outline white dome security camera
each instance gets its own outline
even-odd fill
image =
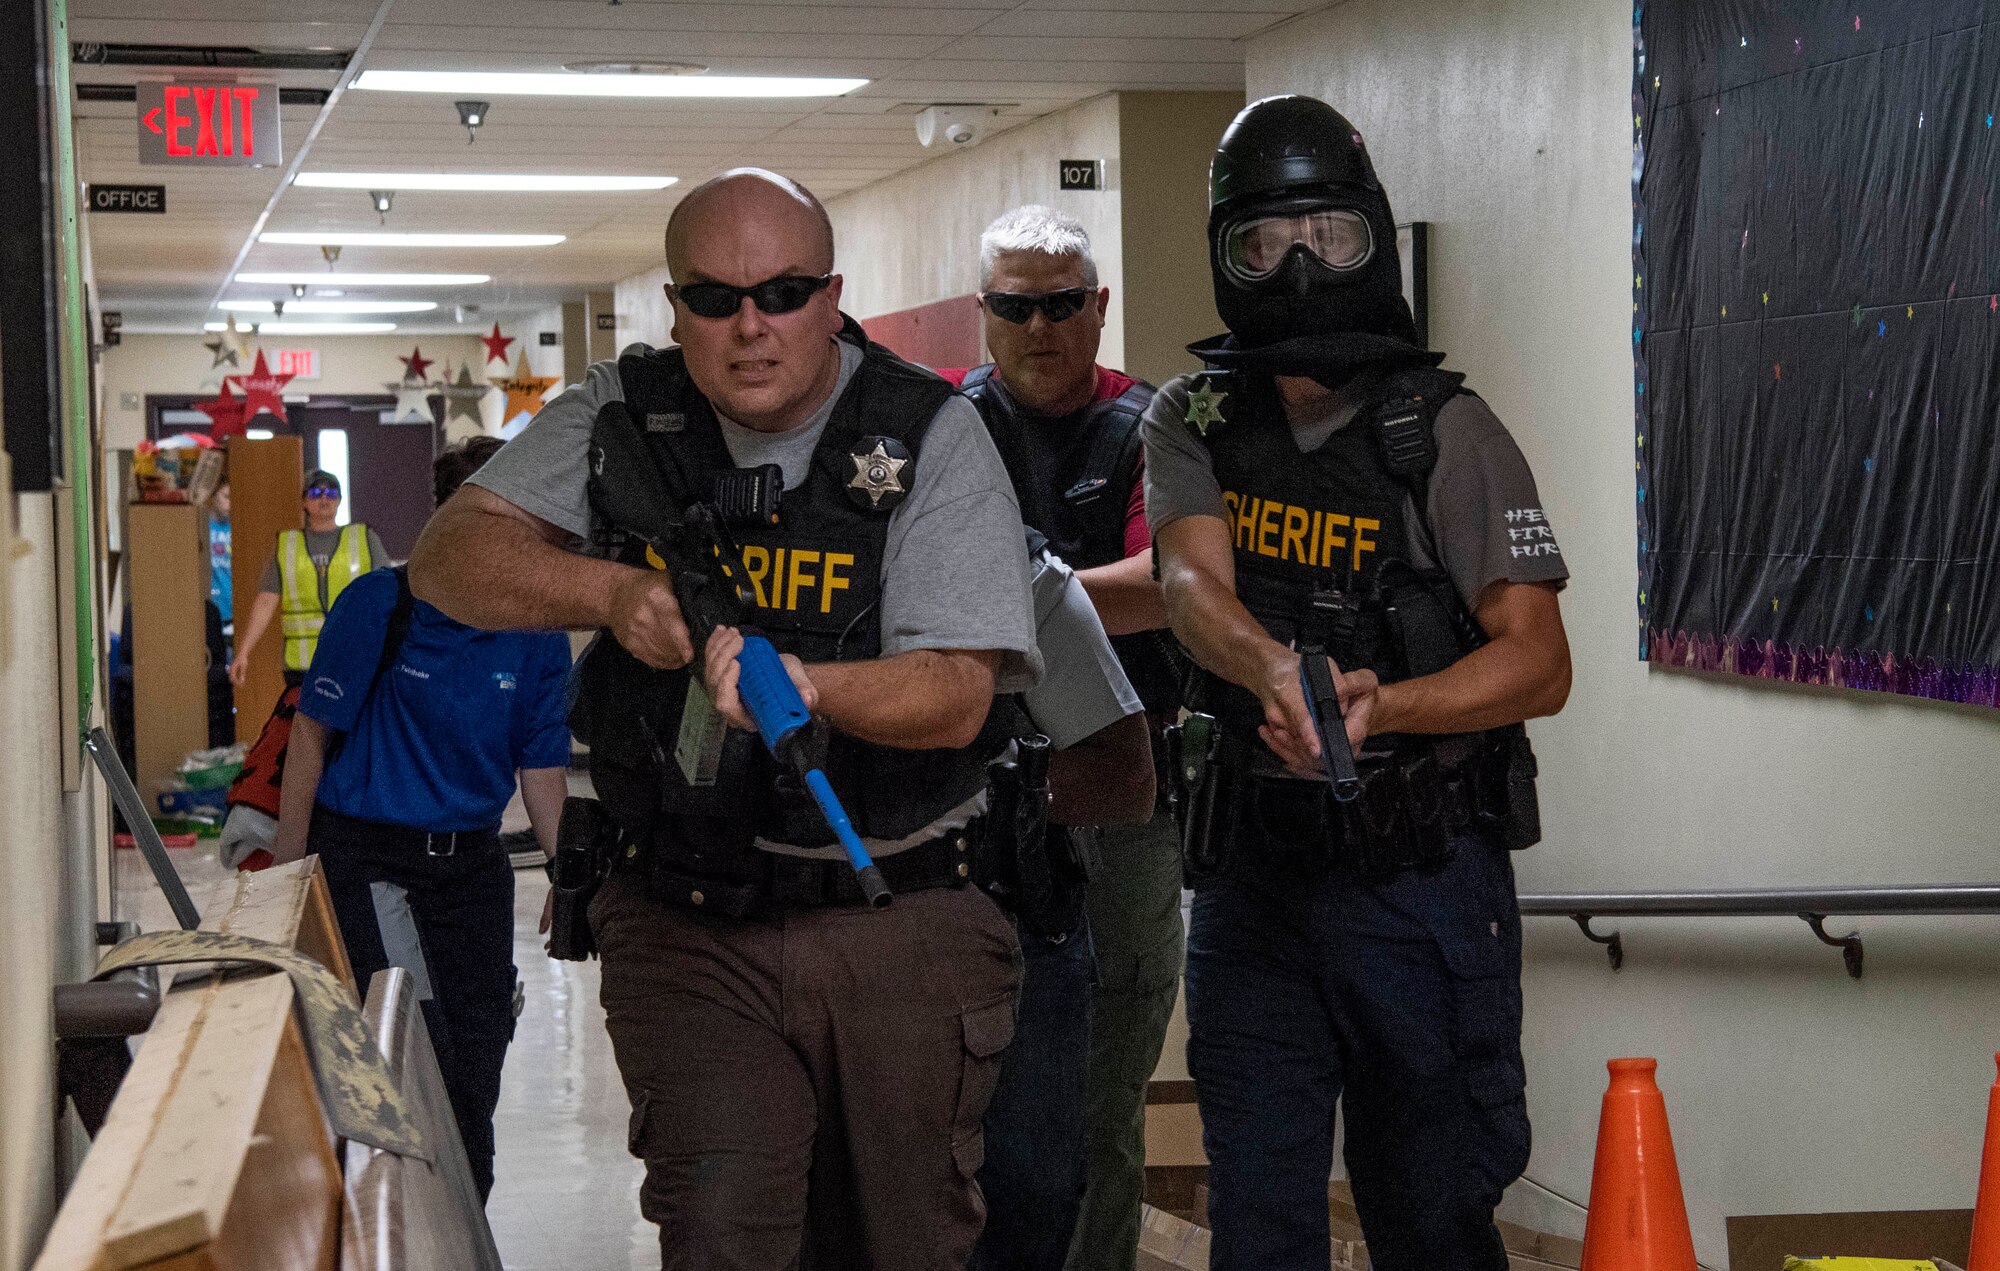
[[[941,140],[954,147],[967,145],[979,140],[988,122],[999,114],[996,107],[968,104],[940,104],[927,107],[916,116],[916,133],[920,144],[926,147],[934,146]]]

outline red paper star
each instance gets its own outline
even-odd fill
[[[480,337],[486,347],[487,353],[486,362],[497,360],[504,365],[508,362],[508,348],[515,340],[510,337],[503,337],[500,333],[500,328],[497,322],[493,326],[492,336]]]
[[[225,386],[233,384],[243,391],[243,417],[247,420],[262,411],[268,411],[282,421],[288,418],[280,392],[293,376],[273,374],[269,371],[264,351],[260,348],[256,355],[252,374],[224,377]]]
[[[236,397],[225,382],[217,398],[193,403],[193,408],[207,415],[212,421],[210,436],[219,441],[229,436],[244,434],[246,430],[243,399]]]
[[[426,379],[427,368],[435,360],[429,359],[424,359],[421,355],[420,347],[414,347],[412,355],[398,358],[406,367],[406,378],[422,381]]]

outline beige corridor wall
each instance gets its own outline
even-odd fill
[[[1119,148],[1119,98],[1108,94],[1022,125],[832,201],[826,206],[834,224],[838,266],[845,279],[844,309],[861,319],[975,292],[978,287],[978,241],[983,228],[1000,213],[1027,202],[1045,203],[1077,217],[1091,237],[1102,283],[1120,298],[1124,287]],[[1062,193],[1056,189],[1059,159],[1106,159],[1106,190]],[[1100,362],[1121,366],[1125,355],[1125,315],[1115,301],[1103,334]]]
[[[1326,96],[1364,132],[1399,219],[1432,221],[1432,339],[1512,427],[1534,467],[1575,578],[1563,601],[1577,665],[1567,712],[1532,729],[1542,762],[1545,843],[1517,859],[1523,891],[1546,891],[1994,881],[2000,808],[2000,721],[1992,713],[1647,670],[1636,658],[1630,223],[1632,5],[1621,0],[1354,0],[1256,39],[1247,52],[1250,97],[1292,90]],[[1628,963],[1620,975],[1564,921],[1530,920],[1527,1045],[1536,1146],[1531,1176],[1578,1199],[1587,1192],[1604,1059],[1625,1054],[1658,1055],[1702,1260],[1723,1265],[1725,1214],[1968,1206],[2000,1017],[2000,952],[1993,920],[1860,920],[1868,945],[1867,978],[1856,983],[1795,918],[1684,923],[1621,921]]]

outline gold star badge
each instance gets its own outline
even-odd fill
[[[1191,391],[1185,422],[1204,438],[1210,426],[1224,422],[1220,406],[1227,396],[1226,392],[1212,389],[1206,382],[1201,382]]]
[[[900,479],[900,472],[909,461],[907,457],[892,456],[887,449],[887,438],[877,438],[872,451],[849,455],[855,466],[855,474],[847,486],[867,494],[870,508],[880,510],[884,495],[895,495],[898,501],[906,491]]]

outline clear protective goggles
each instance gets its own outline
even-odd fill
[[[1287,212],[1275,212],[1245,219],[1228,228],[1223,244],[1222,259],[1225,269],[1240,283],[1258,283],[1274,274],[1295,246],[1302,246],[1328,268],[1342,273],[1365,265],[1373,253],[1372,232],[1366,219],[1359,212],[1337,208],[1318,208]]]

